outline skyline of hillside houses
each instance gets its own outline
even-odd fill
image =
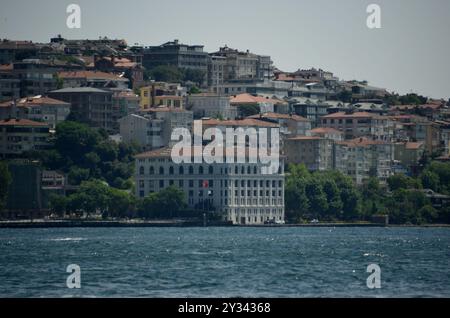
[[[365,81],[343,81],[331,72],[315,68],[286,72],[278,70],[269,56],[222,46],[217,52],[205,53],[203,45],[187,45],[176,40],[159,45],[143,47],[128,46],[126,41],[103,38],[96,40],[68,40],[58,36],[43,44],[21,41],[0,41],[0,154],[1,158],[20,158],[28,151],[37,151],[51,147],[51,141],[58,124],[65,120],[77,121],[105,131],[115,140],[138,144],[144,153],[136,157],[144,166],[144,175],[139,173],[140,166],[136,163],[135,180],[137,196],[162,189],[171,183],[166,174],[171,169],[164,150],[174,145],[170,135],[175,128],[186,128],[192,132],[195,123],[202,123],[202,128],[217,127],[223,131],[227,128],[280,128],[280,152],[284,163],[303,163],[310,171],[338,170],[351,177],[357,185],[362,185],[371,177],[377,177],[384,185],[389,176],[399,172],[413,175],[424,156],[430,156],[442,160],[450,160],[450,111],[446,101],[430,99],[413,105],[392,105],[393,95],[385,89],[371,86]],[[256,175],[242,177],[223,166],[214,166],[214,173],[211,177],[212,197],[209,203],[216,209],[226,209],[228,219],[238,223],[259,223],[284,214],[284,209],[278,203],[267,209],[259,201],[266,195],[258,191],[273,191],[271,187],[260,187]],[[190,80],[168,81],[153,80],[146,77],[159,65],[199,71],[203,77],[196,83]],[[178,176],[172,180],[183,184],[182,188],[188,191],[191,207],[202,202],[199,186],[189,187],[190,182],[197,184],[202,177],[198,171],[194,177]],[[164,159],[164,173],[157,177],[148,173],[157,158]],[[273,199],[284,201],[284,197],[277,192]],[[241,200],[258,203],[240,205]],[[284,173],[272,177],[278,182]],[[226,186],[226,180],[239,186]],[[161,187],[160,178],[166,179]],[[273,190],[283,189],[282,185]]]

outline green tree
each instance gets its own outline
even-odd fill
[[[60,217],[64,217],[65,212],[68,204],[68,198],[64,196],[55,194],[51,194],[49,198],[50,206],[51,211]]]
[[[421,186],[419,182],[415,179],[407,176],[403,174],[396,174],[394,175],[389,177],[387,181],[390,190],[393,191],[400,189],[406,189],[421,188]]]
[[[180,214],[187,206],[185,194],[182,190],[175,186],[170,186],[156,193],[151,193],[146,197],[143,200],[140,205],[139,211],[140,216],[146,218],[172,218],[180,215]]]
[[[149,74],[151,78],[155,80],[155,81],[172,82],[181,82],[183,79],[183,75],[184,77],[183,71],[176,67],[177,66],[165,65],[161,65],[152,69]]]
[[[182,70],[183,74],[183,81],[190,81],[195,83],[200,86],[201,86],[205,79],[205,72],[201,70],[195,69],[184,69]]]
[[[7,163],[1,160],[0,165],[0,212],[6,204],[8,189],[10,182],[12,181],[11,176],[8,169]]]
[[[244,117],[246,117],[259,114],[260,112],[260,108],[258,105],[254,105],[251,104],[247,105],[240,105],[238,106],[238,110],[239,116]]]

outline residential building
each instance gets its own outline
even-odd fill
[[[95,55],[93,65],[89,65],[90,68],[96,69],[103,72],[122,74],[130,80],[131,84],[131,88],[138,88],[142,86],[144,82],[143,76],[144,70],[141,64],[124,57],[112,55],[108,57],[100,57],[97,55]]]
[[[77,87],[91,87],[103,89],[113,88],[122,89],[128,89],[129,85],[129,80],[123,76],[116,75],[116,74],[97,71],[66,71],[64,72],[58,72],[57,77],[62,80],[62,88]]]
[[[13,41],[5,39],[0,42],[0,64],[7,64],[22,60],[36,57],[38,50],[37,46],[33,42],[27,41]]]
[[[301,116],[293,114],[282,114],[271,112],[267,112],[257,115],[249,116],[248,118],[258,119],[260,120],[272,122],[279,124],[280,132],[287,137],[298,136],[304,136],[308,135],[311,128],[311,122],[307,119]]]
[[[328,139],[335,141],[340,141],[344,140],[344,134],[343,132],[333,128],[322,127],[318,127],[318,128],[311,129],[309,133],[311,136],[315,136]]]
[[[0,65],[0,102],[6,101],[19,98],[20,94],[21,82],[17,74],[13,73],[13,64],[7,64],[3,65]]]
[[[209,117],[214,118],[231,119],[235,119],[237,116],[237,111],[236,107],[232,107],[230,103],[230,99],[228,96],[218,95],[214,93],[202,93],[198,94],[192,94],[187,97],[187,102],[186,109],[193,111],[195,118]]]
[[[401,165],[411,172],[418,172],[418,164],[424,153],[425,149],[423,142],[411,142],[398,142],[394,143],[394,159],[402,164]]]
[[[235,95],[230,97],[230,104],[238,108],[241,106],[254,106],[259,109],[260,113],[275,112],[280,108],[283,109],[282,105],[283,106],[287,106],[287,102],[283,100],[276,98],[272,98],[254,95],[246,93]]]
[[[177,186],[185,192],[189,208],[212,212],[221,216],[223,220],[236,224],[262,224],[267,221],[284,221],[284,165],[281,158],[279,172],[272,174],[261,174],[262,163],[217,163],[213,164],[199,163],[188,163],[174,164],[171,158],[171,148],[164,148],[137,155],[135,163],[136,196],[142,198],[153,192],[157,192],[171,185]]]
[[[27,151],[38,151],[48,149],[50,145],[49,140],[49,126],[45,123],[32,121],[27,119],[8,119],[0,121],[0,157],[5,158],[13,158],[21,155]]]
[[[205,75],[205,83],[208,69],[208,53],[203,50],[204,46],[200,45],[188,45],[180,43],[177,39],[173,41],[165,43],[161,45],[145,47],[143,51],[143,64],[145,68],[150,70],[158,66],[165,65],[171,65],[183,69],[188,69],[202,71]]]
[[[373,113],[363,112],[340,112],[334,113],[322,117],[322,127],[327,127],[336,129],[344,132],[345,139],[352,139],[360,137],[372,137],[373,139],[384,140],[392,140],[394,127],[392,122],[389,117],[377,115]]]
[[[50,129],[55,129],[57,124],[67,119],[67,118],[70,113],[71,104],[48,97],[36,96],[0,103],[0,120],[11,118],[24,119],[28,119],[34,121],[47,123]]]
[[[393,144],[387,141],[377,140],[373,140],[362,137],[351,140],[335,142],[334,159],[334,168],[351,177],[357,185],[361,185],[371,177],[377,177],[382,184],[386,184],[387,178],[392,175],[392,166],[394,158],[394,153]]]
[[[424,117],[408,114],[399,115],[389,116],[389,118],[394,124],[394,136],[396,140],[401,141],[423,142],[426,151],[430,154],[441,151],[442,147],[441,140],[440,125],[436,122],[430,121]]]
[[[333,167],[333,148],[334,142],[330,139],[323,138],[316,136],[298,136],[296,137],[287,138],[284,142],[284,153],[286,156],[286,163],[304,164],[309,171],[318,171],[331,170]]]
[[[330,108],[337,106],[343,106],[344,103],[337,101],[326,101],[317,99],[313,99],[304,97],[291,97],[289,101],[290,108],[297,114],[301,116],[310,120],[313,128],[319,127],[321,124],[321,117],[328,115]]]
[[[71,104],[71,114],[75,120],[91,125],[93,127],[102,128],[109,132],[114,132],[115,126],[113,122],[113,102],[112,100],[113,92],[89,87],[80,87],[78,88],[65,88],[49,92],[50,97],[64,101]]]
[[[36,59],[26,59],[22,61],[14,63],[13,72],[21,80],[21,84],[20,97],[44,95],[48,92],[57,88],[56,72],[58,71],[58,67],[52,61]]]
[[[219,51],[211,54],[212,57],[222,57],[226,59],[226,65],[224,71],[224,82],[246,80],[259,80],[270,79],[273,73],[273,69],[272,62],[269,56],[262,56],[251,53],[247,50],[246,52],[241,51],[224,46],[219,49]]]
[[[213,87],[213,91],[217,92],[217,86],[221,85],[224,83],[225,79],[225,69],[227,64],[225,63],[227,62],[226,58],[227,57],[210,55],[209,57],[208,66],[208,87]]]
[[[183,108],[184,106],[183,100],[182,96],[186,95],[186,90],[177,83],[156,82],[152,82],[150,85],[140,88],[140,103],[141,109],[145,109],[153,107],[157,107],[163,105],[170,107]]]
[[[131,114],[119,119],[120,134],[124,142],[135,142],[147,150],[169,146],[172,144],[171,139],[172,131],[176,128],[186,128],[190,131],[192,130],[193,116],[192,112],[174,108],[152,108],[138,113],[140,114]]]

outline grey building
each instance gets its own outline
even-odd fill
[[[143,51],[143,66],[149,70],[161,65],[171,65],[180,68],[199,70],[205,73],[205,80],[208,67],[208,53],[203,51],[204,46],[200,45],[190,45],[179,43],[178,39],[173,41],[165,43],[161,45],[145,47]]]
[[[89,87],[81,87],[77,88],[66,88],[49,92],[50,97],[64,101],[71,104],[71,115],[72,119],[91,125],[93,127],[102,128],[111,133],[114,132],[113,111],[113,92]]]

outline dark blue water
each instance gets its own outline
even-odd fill
[[[450,297],[450,228],[123,228],[72,228],[68,229],[0,229],[0,296],[6,297],[232,297]],[[68,289],[66,285],[66,267],[70,264],[78,264],[81,268],[81,289]],[[376,262],[381,268],[381,289],[369,289],[366,284],[367,266]]]

